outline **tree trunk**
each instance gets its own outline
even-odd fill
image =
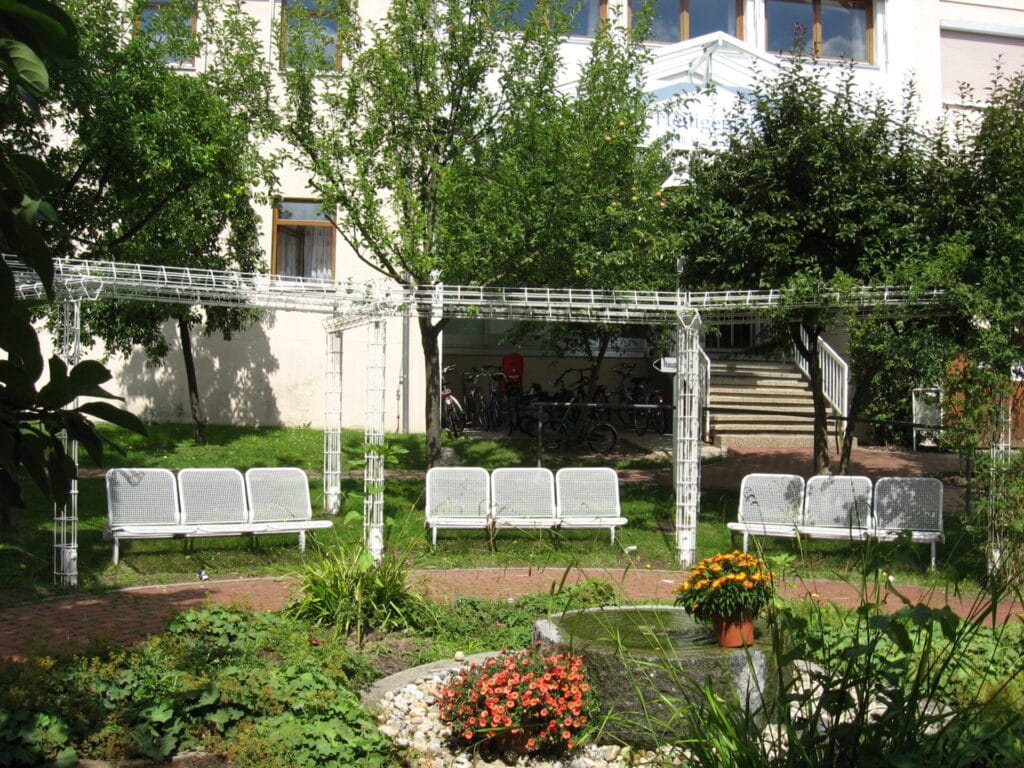
[[[809,370],[812,393],[814,414],[813,437],[813,474],[831,474],[831,461],[828,443],[828,406],[823,389],[823,378],[818,353],[819,328],[806,325],[810,344],[805,348],[800,337],[800,325],[795,325],[792,333],[795,345],[805,357]]]
[[[429,317],[420,317],[418,320],[424,357],[426,386],[425,391],[426,458],[428,469],[434,466],[441,460],[441,382],[439,337],[443,324],[434,325]]]
[[[186,373],[191,415],[193,424],[194,437],[196,444],[206,444],[205,431],[205,424],[200,397],[198,391],[198,387],[188,319],[183,316],[178,316],[178,327]]]

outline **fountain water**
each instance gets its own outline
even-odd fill
[[[679,607],[657,605],[618,607],[605,607],[563,612],[535,622],[534,640],[548,646],[569,649],[584,656],[588,679],[596,693],[605,722],[603,738],[612,738],[637,747],[651,748],[686,735],[686,707],[703,705],[705,687],[727,700],[750,703],[750,712],[760,711],[768,680],[769,648],[765,640],[757,640],[753,646],[739,649],[720,649],[710,632]]]

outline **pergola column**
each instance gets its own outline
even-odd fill
[[[340,507],[341,492],[342,436],[342,373],[343,351],[343,331],[328,327],[326,339],[325,417],[323,482],[324,504],[325,511],[330,514],[338,514]]]
[[[384,458],[384,425],[386,366],[386,325],[383,319],[378,318],[368,326],[367,359],[366,414],[364,449],[364,541],[375,561],[379,562],[383,556]]]
[[[78,548],[77,544],[78,522],[78,489],[77,474],[71,477],[68,501],[64,506],[54,505],[53,556],[53,581],[57,587],[77,587],[77,572]],[[59,344],[59,356],[72,368],[81,361],[80,324],[80,302],[76,300],[64,300],[61,307],[60,323],[57,333]],[[78,441],[69,439],[66,432],[61,435],[66,453],[78,468]],[[78,406],[78,398],[70,404],[71,409]]]
[[[700,490],[700,407],[699,342],[701,323],[699,313],[692,309],[684,309],[677,313],[677,364],[673,434],[674,481],[676,504],[676,537],[677,559],[682,566],[692,565],[696,559],[696,537]]]

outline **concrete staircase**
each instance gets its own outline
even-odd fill
[[[813,445],[813,405],[811,388],[793,363],[750,360],[716,360],[712,359],[710,390],[710,434],[713,444],[725,447],[743,445],[792,447]],[[731,409],[756,411],[756,413],[723,412]]]

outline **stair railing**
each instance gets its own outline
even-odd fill
[[[846,361],[823,339],[819,335],[818,342],[818,353],[823,382],[824,398],[838,415],[844,417],[848,416],[849,367]],[[810,376],[809,362],[803,355],[798,346],[794,343],[794,360],[801,371],[809,380]],[[801,325],[800,329],[801,339],[805,349],[810,346],[810,337],[806,329]]]
[[[700,406],[702,415],[700,439],[705,440],[710,433],[710,394],[711,372],[711,361],[703,347],[698,345],[698,367]]]

